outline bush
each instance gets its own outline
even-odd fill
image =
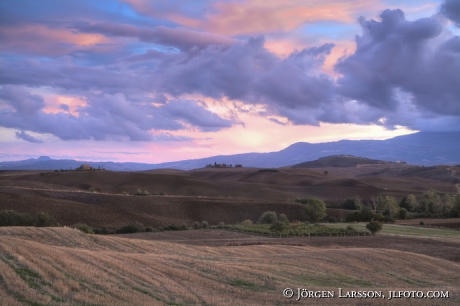
[[[90,226],[86,224],[82,223],[77,223],[79,224],[74,225],[74,227],[83,232],[89,234],[94,234],[93,228]]]
[[[136,196],[146,196],[151,194],[146,190],[142,191],[141,189],[138,189],[135,193]]]
[[[200,227],[200,223],[198,222],[194,222],[193,225],[194,230],[195,229],[199,229]]]
[[[90,187],[89,189],[88,187],[88,191],[92,192],[96,192],[96,189],[94,187]]]
[[[279,215],[278,220],[278,221],[282,222],[289,223],[288,217],[283,213]]]
[[[145,230],[145,226],[141,223],[136,221],[136,222],[133,223],[125,226],[117,230],[116,233],[123,234],[127,233],[131,233],[144,232]]]
[[[240,223],[244,226],[249,226],[253,224],[253,222],[251,220],[247,219],[243,221]]]
[[[0,211],[0,226],[32,226],[33,222],[32,217],[28,214],[22,214],[12,210],[2,210],[4,211]]]
[[[220,222],[218,226],[219,229],[221,229],[225,227],[225,223],[224,222]]]
[[[39,227],[45,227],[56,226],[57,224],[56,220],[46,212],[40,211],[35,217],[33,223],[34,226]]]
[[[348,225],[346,229],[348,230],[346,231],[356,231],[355,227],[354,227],[350,225],[349,226]]]
[[[425,225],[423,221],[419,221],[421,222],[419,223],[422,227],[423,226]]]
[[[201,225],[203,229],[204,228],[209,228],[209,223],[206,221],[202,221]]]
[[[106,235],[111,234],[111,233],[108,228],[104,227],[103,228],[97,229],[98,228],[93,229],[93,230],[95,234],[99,234]]]
[[[373,234],[371,235],[375,235],[378,231],[382,230],[383,225],[382,224],[381,222],[377,221],[370,221],[366,226],[366,228]]]
[[[145,230],[145,232],[154,232],[154,229],[151,227],[146,227]]]
[[[278,221],[277,215],[276,212],[272,211],[267,211],[263,213],[259,219],[259,223],[264,224],[273,224]]]
[[[399,212],[399,218],[404,220],[405,219],[407,218],[407,209],[405,208],[401,208]]]
[[[329,223],[336,223],[337,221],[338,220],[334,217],[330,217],[328,220]]]
[[[278,232],[280,232],[287,228],[288,225],[285,222],[277,221],[270,226],[270,230]]]

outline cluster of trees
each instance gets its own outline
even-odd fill
[[[41,211],[34,215],[32,215],[25,213],[21,213],[11,210],[2,210],[0,213],[0,226],[28,226],[45,227],[56,226],[58,225],[55,219],[47,213]]]

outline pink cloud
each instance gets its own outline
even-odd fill
[[[380,9],[380,5],[366,0],[353,0],[316,1],[292,0],[288,1],[270,0],[253,0],[233,2],[226,2],[222,1],[211,4],[211,9],[203,10],[203,16],[184,16],[183,12],[177,7],[164,7],[160,1],[134,0],[126,0],[134,9],[143,14],[172,21],[178,24],[207,31],[213,33],[230,36],[241,35],[249,35],[274,32],[284,32],[293,30],[308,22],[325,21],[334,21],[348,23],[355,22],[357,13],[372,8],[373,10]]]
[[[31,25],[0,27],[0,36],[2,39],[0,45],[0,50],[6,50],[14,52],[21,52],[50,55],[60,55],[67,54],[76,50],[81,50],[90,49],[95,50],[95,46],[111,43],[112,41],[105,37],[99,34],[74,33],[70,30],[64,29],[53,29],[42,25],[32,24]],[[99,51],[107,51],[107,47],[98,47]]]

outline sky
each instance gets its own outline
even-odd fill
[[[18,160],[46,155],[58,159],[156,163],[238,153],[278,151],[296,142],[324,142],[345,139],[383,139],[420,131],[460,131],[460,0],[209,0],[87,0],[71,1],[49,0],[0,1],[0,161]]]

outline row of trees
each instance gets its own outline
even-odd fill
[[[460,217],[460,196],[453,197],[449,194],[440,194],[435,190],[431,189],[424,193],[420,201],[412,194],[405,197],[398,203],[395,197],[391,196],[382,196],[372,197],[369,205],[365,205],[359,197],[352,197],[344,201],[342,207],[345,209],[356,210],[356,212],[349,214],[346,221],[359,221],[366,222],[372,220],[376,220],[386,222],[396,219],[405,219],[409,217],[416,217],[433,218],[438,217],[455,218]],[[326,216],[326,204],[321,200],[314,198],[295,199],[296,202],[306,205],[303,208],[304,214],[313,222],[320,220]]]

